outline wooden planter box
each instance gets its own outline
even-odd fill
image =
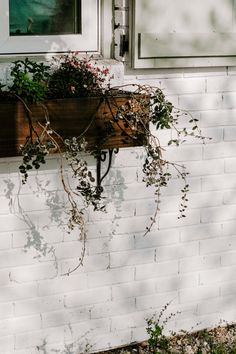
[[[71,99],[54,99],[45,101],[43,105],[39,104],[30,106],[34,128],[39,134],[42,130],[39,123],[45,124],[45,111],[48,114],[52,128],[63,138],[77,137],[83,135],[88,142],[90,146],[98,146],[104,149],[135,146],[144,144],[142,139],[135,140],[131,138],[133,134],[132,130],[119,120],[116,123],[113,118],[116,114],[118,107],[127,103],[129,99],[128,95],[114,98],[112,97],[107,100],[101,102],[100,98],[95,97]],[[28,120],[25,107],[21,101],[10,101],[8,102],[0,102],[0,116],[2,121],[0,135],[0,157],[15,156],[20,154],[19,149],[20,145],[25,143],[26,139],[29,134]],[[111,121],[114,129],[114,134],[108,138],[104,140],[105,132]],[[61,144],[60,139],[56,138],[59,144]]]

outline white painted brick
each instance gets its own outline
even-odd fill
[[[13,238],[12,233],[8,232],[6,233],[0,233],[0,250],[6,250],[11,248],[12,246],[12,240]]]
[[[103,270],[107,269],[109,265],[109,255],[107,254],[99,254],[97,255],[93,255],[89,256],[85,255],[83,262],[83,266],[78,268],[74,273],[77,274],[83,272],[83,273],[96,271]],[[80,254],[78,254],[76,258],[71,259],[67,260],[62,260],[59,265],[60,265],[61,274],[63,275],[66,274],[74,269],[78,266],[79,262]]]
[[[19,283],[26,282],[30,282],[38,280],[49,279],[55,278],[57,274],[57,270],[54,263],[51,263],[47,264],[43,264],[31,266],[22,267],[14,268],[11,271],[11,277],[12,281],[19,282]]]
[[[157,247],[165,245],[169,245],[178,242],[180,237],[179,232],[179,230],[175,229],[176,230],[171,230],[171,232],[168,230],[152,230],[145,236],[144,237],[143,233],[137,234],[135,236],[135,248],[142,248],[140,249],[148,248]]]
[[[219,237],[222,233],[222,227],[221,223],[213,223],[209,224],[206,224],[196,225],[185,227],[184,228],[180,230],[180,238],[182,242],[184,242],[196,240],[207,239],[213,237]]]
[[[216,286],[198,286],[198,287],[182,289],[179,292],[179,299],[180,303],[184,303],[185,304],[191,302],[201,301],[205,299],[209,299],[214,298],[219,296],[219,288]]]
[[[75,275],[73,274],[74,275],[61,277],[54,279],[41,281],[38,286],[38,292],[39,296],[48,296],[56,294],[65,294],[71,291],[78,290],[83,290],[87,288],[87,276],[84,274]]]
[[[236,265],[236,252],[232,251],[233,252],[226,252],[221,254],[221,262],[222,266],[227,266]]]
[[[216,110],[221,108],[222,106],[222,99],[221,95],[217,93],[218,94],[192,94],[180,96],[179,105],[180,108],[186,110],[196,111],[205,110]],[[225,102],[224,107],[225,107],[229,108]]]
[[[172,228],[177,227],[181,227],[185,226],[198,224],[200,221],[200,210],[194,209],[196,210],[188,210],[187,208],[185,215],[187,216],[184,218],[178,219],[179,215],[180,214],[174,213],[164,213],[160,215],[159,228],[162,229]]]
[[[229,158],[225,159],[225,172],[228,173],[236,173],[236,158]]]
[[[235,205],[236,203],[236,199],[235,190],[231,190],[229,191],[225,191],[224,194],[223,203],[229,205]]]
[[[221,267],[221,268],[210,270],[205,271],[200,273],[200,284],[203,285],[215,283],[219,284],[223,282],[226,282],[232,280],[232,274],[234,274],[236,270],[236,267]]]
[[[110,331],[111,323],[111,319],[109,318],[102,318],[100,319],[93,319],[95,320],[90,319],[89,322],[87,321],[75,323],[70,324],[70,326],[66,326],[64,332],[64,337],[66,342],[76,342],[80,341],[84,339],[91,345],[94,350],[93,345],[96,340],[96,336]]]
[[[226,296],[231,295],[235,296],[236,286],[236,281],[233,280],[235,279],[231,279],[228,281],[226,281],[221,284],[220,285],[220,291],[222,296]]]
[[[131,342],[132,338],[132,330],[130,329],[125,329],[125,330],[113,332],[109,332],[102,335],[96,337],[96,341],[93,346],[93,350],[97,351],[100,350],[118,347],[119,346],[126,345]]]
[[[2,354],[3,354],[7,353],[11,351],[12,354],[14,351],[14,336],[12,335],[10,336],[1,337],[0,342],[1,340],[1,350]]]
[[[201,222],[205,223],[205,222],[209,223],[210,222],[216,222],[233,220],[235,218],[236,212],[236,206],[234,205],[222,205],[224,206],[206,208],[201,210]]]
[[[91,309],[91,318],[94,319],[102,318],[106,317],[117,316],[125,314],[134,312],[135,308],[135,299],[130,298],[130,299],[119,300],[119,301],[114,302],[112,301],[101,304],[94,304],[92,308]]]
[[[161,262],[148,264],[140,265],[136,266],[135,280],[139,280],[150,279],[160,277],[160,276],[175,275],[178,273],[178,261],[174,260],[175,261],[165,262]]]
[[[0,232],[7,232],[17,230],[21,230],[26,228],[26,224],[21,215],[16,215],[11,214],[7,215],[0,215]]]
[[[223,101],[222,108],[225,109],[225,108],[228,109],[233,109],[235,108],[235,104],[236,94],[235,92],[231,93],[224,93],[223,96]]]
[[[152,216],[153,215],[149,215],[145,216],[134,216],[132,219],[132,223],[130,218],[126,218],[118,219],[116,222],[116,232],[119,234],[126,234],[130,233],[134,234],[138,232],[139,233],[143,232],[144,233],[145,233],[147,225],[149,225],[150,221],[150,216]]]
[[[37,330],[41,328],[41,320],[40,315],[36,315],[34,316],[30,316],[14,318],[9,319],[1,321],[0,322],[0,337],[3,336],[7,336],[13,334],[30,331],[35,330]]]
[[[117,235],[110,237],[99,238],[95,239],[87,240],[87,244],[88,254],[90,255],[102,253],[113,252],[117,252],[121,251],[130,250],[134,248],[134,236],[129,234],[119,235],[115,234]]]
[[[190,161],[184,162],[184,166],[185,165],[188,172],[190,173],[191,177],[200,176],[212,175],[217,174],[223,174],[224,172],[224,166],[225,160],[223,159],[219,159],[215,160],[210,160],[194,161]]]
[[[200,316],[212,313],[220,313],[221,316],[224,316],[224,313],[230,311],[234,311],[235,309],[235,296],[230,296],[220,297],[208,300],[202,301],[201,302],[198,306],[198,313]]]
[[[229,110],[226,109],[224,110],[206,111],[201,113],[201,126],[204,127],[211,127],[222,126],[235,125],[236,123],[236,111],[235,109]]]
[[[57,310],[64,308],[64,296],[60,295],[60,296],[43,297],[39,297],[21,301],[15,301],[14,306],[15,316],[26,316],[35,314],[40,313]]]
[[[199,246],[198,242],[189,242],[185,243],[179,244],[164,246],[158,247],[156,251],[156,256],[157,262],[161,261],[165,261],[179,259],[187,257],[192,257],[197,255],[199,251]]]
[[[186,274],[172,275],[168,277],[158,277],[156,280],[156,292],[158,293],[167,292],[171,292],[180,289],[188,288],[196,286],[197,288],[198,284],[198,274],[192,273],[190,274]]]
[[[226,221],[222,223],[222,235],[225,236],[232,236],[230,235],[234,236],[235,235],[236,221],[232,220],[233,221]]]
[[[1,320],[13,317],[14,313],[14,307],[13,303],[8,303],[8,302],[6,303],[0,303],[0,318]]]
[[[44,328],[60,326],[65,325],[69,325],[69,323],[73,323],[83,321],[89,320],[90,316],[90,314],[89,309],[85,307],[80,307],[82,308],[78,308],[71,310],[66,309],[59,311],[54,311],[41,314],[42,320],[42,327]]]
[[[34,347],[42,345],[45,339],[48,344],[53,343],[60,341],[60,339],[64,338],[64,327],[57,326],[54,328],[48,328],[47,330],[33,331],[29,331],[25,333],[16,334],[15,345],[16,349],[22,349]]]
[[[187,94],[204,93],[205,91],[205,78],[184,78],[186,79],[180,78],[182,79],[161,79],[160,82],[160,87],[164,92],[165,93],[172,94],[176,94],[180,95]]]
[[[154,261],[155,251],[154,249],[145,249],[147,250],[142,250],[119,252],[115,252],[110,254],[110,267],[112,268],[125,266],[141,264],[149,263],[153,261]]]
[[[134,328],[138,327],[145,326],[145,313],[140,311],[129,314],[130,315],[116,316],[112,317],[111,324],[111,332],[124,329],[124,322],[125,324],[125,328]]]
[[[206,328],[212,328],[218,326],[222,318],[220,317],[222,316],[217,313],[213,314],[201,316],[192,316],[187,319],[184,319],[177,322],[177,325],[175,329],[177,332],[182,330],[192,332],[199,331]]]
[[[10,285],[11,279],[11,274],[8,269],[3,269],[5,270],[0,270],[0,284],[1,288],[2,286],[6,286]]]
[[[181,191],[183,187],[183,183],[182,180],[174,178],[175,179],[170,180],[168,183],[167,187],[163,188],[162,189],[161,194],[162,196],[169,195],[175,195],[180,196]],[[192,192],[190,193],[200,192],[201,190],[201,182],[200,178],[193,178],[191,177],[187,179],[187,181],[189,185],[189,190]]]
[[[221,263],[221,259],[220,255],[210,255],[206,256],[200,256],[188,258],[180,260],[179,267],[180,273],[192,272],[196,272],[196,271],[209,269],[213,268],[217,268],[219,267]]]
[[[218,143],[206,145],[203,148],[203,158],[208,160],[209,159],[220,159],[228,157],[234,157],[235,153],[236,143],[234,142],[220,142],[222,143]]]
[[[236,250],[236,236],[232,236],[230,237],[213,238],[211,239],[205,240],[201,240],[200,243],[200,254],[219,253],[232,250]]]
[[[112,298],[113,300],[117,300],[135,297],[138,296],[146,295],[150,294],[155,293],[156,284],[156,280],[152,280],[148,280],[138,281],[121,284],[113,285],[112,288]]]
[[[235,141],[236,135],[236,127],[234,126],[231,126],[224,128],[224,140],[227,141]]]
[[[94,272],[88,274],[88,287],[91,288],[101,287],[106,285],[110,285],[122,283],[129,282],[134,280],[134,267],[121,267],[123,268],[113,269],[109,269],[109,267],[106,271],[102,271]]]
[[[174,162],[194,161],[195,160],[197,161],[202,159],[203,153],[203,146],[201,145],[195,146],[197,145],[191,146],[193,145],[186,145],[184,146],[180,146],[177,148],[173,146],[174,147],[169,147],[163,155],[163,158],[169,161]]]
[[[24,284],[24,285],[13,283],[13,285],[2,287],[0,293],[0,302],[5,302],[14,301],[32,298],[37,296],[37,285],[36,283],[28,284]]]
[[[95,289],[91,289],[84,291],[79,291],[67,294],[65,297],[65,305],[67,308],[76,307],[87,305],[91,305],[97,303],[103,302],[103,303],[108,301],[111,300],[111,289],[108,287],[103,287],[101,288]]]
[[[178,296],[176,291],[172,292],[168,292],[160,294],[153,294],[145,296],[140,296],[136,298],[136,307],[137,311],[141,311],[146,310],[163,308],[164,307],[166,303],[171,302],[172,304],[177,303]]]
[[[235,91],[235,88],[236,80],[234,76],[226,76],[222,77],[208,77],[206,81],[207,91],[208,92],[216,93],[219,92],[224,92]]]
[[[203,177],[202,180],[202,190],[205,191],[213,191],[225,189],[234,189],[235,185],[235,179],[236,175],[234,174],[222,174],[220,175]]]

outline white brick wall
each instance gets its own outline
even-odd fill
[[[92,351],[126,344],[132,341],[145,339],[145,318],[160,310],[170,300],[170,312],[182,311],[169,325],[170,329],[198,329],[216,324],[219,319],[236,321],[235,305],[236,283],[235,279],[236,263],[236,103],[235,68],[182,69],[129,71],[124,78],[126,83],[154,84],[162,88],[166,94],[178,107],[190,110],[197,118],[204,134],[213,138],[204,146],[190,138],[180,149],[167,148],[166,156],[175,161],[184,162],[190,173],[189,206],[186,219],[178,221],[178,210],[180,181],[174,179],[163,193],[162,207],[156,224],[149,235],[143,237],[143,232],[152,215],[154,198],[153,193],[142,184],[141,163],[143,159],[143,149],[122,149],[113,161],[113,169],[105,181],[106,191],[111,200],[107,214],[88,214],[88,238],[84,266],[69,276],[62,276],[66,271],[77,264],[81,249],[77,229],[70,236],[58,224],[62,215],[49,208],[47,198],[55,192],[59,198],[64,199],[57,171],[58,161],[56,157],[50,158],[43,171],[30,176],[29,183],[19,190],[20,182],[18,171],[19,158],[0,159],[0,340],[1,354],[38,354],[37,346],[46,345],[44,353],[49,354],[56,350],[63,350],[65,343],[73,343],[74,353],[81,351],[87,340],[92,346]],[[121,34],[127,33],[127,9],[125,0],[114,2],[117,9],[115,21],[118,26],[115,39],[119,40]],[[25,247],[28,236],[44,250],[45,255],[38,249]],[[5,78],[8,70],[5,64],[0,67],[0,77]],[[171,132],[161,132],[161,138],[165,145]],[[24,210],[24,215],[20,212],[18,202]],[[47,188],[43,193],[39,186]],[[54,253],[49,250],[54,247]]]

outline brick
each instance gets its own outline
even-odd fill
[[[145,325],[145,319],[144,321],[145,315],[143,312],[139,311],[140,312],[134,312],[127,315],[116,316],[112,317],[111,322],[111,331],[113,332],[118,331],[124,329],[124,322],[126,328],[133,328],[140,327]]]
[[[231,237],[211,238],[213,239],[204,240],[200,241],[200,254],[220,253],[227,251],[236,250],[236,236],[231,236]]]
[[[54,328],[47,328],[46,330],[34,331],[29,331],[25,333],[16,334],[15,345],[16,349],[24,349],[39,346],[43,344],[44,340],[46,340],[48,344],[52,343],[56,343],[62,338],[64,338],[64,327],[62,326],[57,326]]]
[[[185,274],[171,275],[168,277],[161,277],[155,280],[156,282],[156,292],[159,293],[166,292],[170,292],[181,289],[193,287],[197,287],[198,285],[198,274],[196,273],[192,273],[190,274]]]
[[[170,245],[178,242],[180,237],[180,233],[178,229],[172,230],[160,230],[156,229],[158,230],[152,230],[145,236],[144,237],[143,233],[137,234],[135,236],[135,248],[140,248],[142,249],[147,248],[160,247],[158,246]]]
[[[216,94],[192,94],[180,96],[179,105],[180,108],[186,110],[196,111],[205,110],[213,110],[220,109],[222,106],[222,99],[221,95],[218,93]],[[224,108],[228,105],[224,104]]]
[[[1,350],[2,354],[3,354],[7,353],[6,354],[10,353],[10,354],[14,352],[14,336],[13,335],[7,336],[1,337],[0,342],[1,340]]]
[[[215,175],[224,173],[224,165],[227,160],[221,159],[222,160],[219,159],[215,160],[210,160],[192,161],[188,161],[184,163],[188,172],[190,173],[191,177],[200,176]]]
[[[204,127],[213,127],[220,126],[235,125],[236,123],[236,113],[235,109],[230,110],[226,109],[222,110],[210,111],[201,112],[201,126]]]
[[[11,248],[12,246],[12,241],[13,237],[11,232],[6,232],[8,233],[0,233],[0,251],[2,250],[6,250]]]
[[[112,268],[133,265],[149,263],[153,261],[154,261],[155,251],[154,249],[148,249],[144,250],[138,250],[134,251],[130,250],[130,251],[119,252],[115,252],[110,254],[110,267]]]
[[[97,351],[101,350],[105,350],[113,348],[131,343],[132,337],[132,330],[130,329],[125,329],[125,330],[113,332],[108,332],[101,335],[96,336],[96,342],[93,346],[93,350]]]
[[[191,302],[196,302],[201,301],[205,299],[209,299],[214,298],[219,296],[219,288],[216,286],[198,286],[198,287],[182,289],[179,292],[179,302],[185,304]]]
[[[222,235],[225,236],[235,236],[235,233],[236,221],[232,220],[233,221],[226,221],[222,223]]]
[[[221,143],[217,143],[206,145],[203,148],[203,158],[208,160],[211,159],[219,159],[233,157],[235,152],[236,144],[235,142],[219,142]]]
[[[84,274],[75,275],[73,274],[74,275],[56,278],[52,280],[45,280],[40,282],[38,286],[38,295],[41,296],[48,296],[56,294],[65,294],[71,291],[78,290],[83,290],[87,288],[87,276]]]
[[[202,190],[205,191],[214,191],[228,189],[232,189],[234,188],[235,180],[235,174],[224,174],[220,175],[203,177],[202,180]]]
[[[129,282],[133,280],[134,280],[134,267],[121,267],[123,268],[113,269],[107,269],[106,271],[102,271],[94,272],[88,274],[88,286],[89,288],[93,287],[93,288],[122,283]]]
[[[117,234],[112,237],[107,237],[88,240],[87,239],[87,244],[88,254],[90,255],[103,253],[110,252],[117,252],[121,251],[130,250],[134,248],[134,236],[129,234],[117,235]]]
[[[57,274],[57,270],[54,263],[44,264],[43,262],[43,264],[31,266],[21,267],[19,267],[12,269],[11,273],[11,277],[12,281],[21,282],[19,283],[26,282],[30,282],[38,280],[49,279],[55,278]]]
[[[169,147],[163,155],[164,158],[169,161],[174,162],[195,161],[201,160],[203,155],[203,146],[199,145],[200,146],[193,145],[195,146],[190,145],[186,146],[188,145],[182,146],[182,145],[177,148],[175,147]]]
[[[221,284],[220,285],[220,290],[221,296],[226,296],[231,295],[235,296],[236,286],[236,281],[235,281],[232,279],[228,280],[230,281],[226,281]]]
[[[113,316],[117,316],[125,314],[134,312],[135,308],[135,302],[134,298],[129,298],[131,299],[126,299],[114,302],[112,301],[101,304],[94,304],[91,310],[91,317],[92,319],[96,319],[105,317],[105,318]]]
[[[156,252],[156,256],[157,262],[164,261],[179,259],[187,257],[192,257],[197,255],[199,251],[199,246],[198,242],[188,242],[186,243],[179,244],[164,246],[158,247]]]
[[[65,297],[65,306],[68,308],[72,308],[87,305],[91,305],[97,303],[103,302],[103,303],[108,301],[111,300],[111,289],[108,287],[104,287],[96,289],[91,289],[84,291],[78,291],[71,293],[67,294]]]
[[[219,267],[221,263],[221,259],[220,255],[215,255],[211,256],[210,255],[206,256],[200,256],[188,258],[180,260],[179,267],[180,273],[193,272],[200,271],[208,269],[217,268]]]
[[[89,309],[85,307],[83,307],[79,308],[73,309],[73,312],[67,309],[62,310],[58,311],[52,311],[44,313],[41,315],[42,319],[42,328],[54,327],[59,326],[66,325],[70,323],[78,322],[82,321],[89,320],[90,316],[90,314]]]
[[[169,94],[176,94],[180,95],[187,94],[204,93],[205,91],[205,78],[181,78],[179,79],[161,79],[160,82],[160,88]]]
[[[179,215],[180,214],[174,213],[164,213],[160,215],[159,227],[161,230],[164,229],[175,227],[180,227],[198,224],[200,221],[200,210],[188,210],[187,208],[185,215],[187,216],[184,218],[178,219]]]
[[[223,101],[222,108],[225,109],[225,108],[228,109],[234,109],[235,107],[235,105],[236,93],[234,92],[230,93],[224,93],[223,96]]]
[[[152,264],[137,265],[136,268],[135,278],[136,280],[140,280],[156,278],[161,277],[159,276],[176,275],[178,272],[178,261],[174,260],[175,261],[166,262],[150,263]]]
[[[121,284],[113,285],[112,288],[112,298],[113,300],[117,300],[135,297],[138,296],[146,295],[150,294],[155,293],[156,286],[156,282],[154,278],[153,280],[147,279],[149,280],[138,281]]]
[[[232,191],[226,191],[224,192],[223,203],[229,205],[235,205],[236,203],[236,199],[235,190],[230,190]]]
[[[180,230],[180,238],[182,242],[186,242],[196,240],[206,239],[219,237],[222,233],[222,224],[220,223],[212,223],[210,224],[204,224],[188,226]]]
[[[13,285],[2,287],[0,293],[0,302],[5,302],[21,300],[30,298],[38,296],[37,295],[37,285],[36,283],[28,284],[24,284],[24,285],[13,283]]]
[[[235,141],[236,135],[236,127],[234,126],[230,126],[232,127],[225,127],[224,130],[224,140],[227,141]]]
[[[201,211],[201,222],[206,223],[212,222],[229,221],[234,219],[235,218],[236,210],[236,205],[224,205],[217,207],[203,208]]]
[[[236,173],[236,158],[232,158],[234,157],[225,159],[225,172],[228,173]]]
[[[14,307],[13,303],[7,302],[3,303],[0,303],[0,318],[1,320],[13,317],[14,313]]]
[[[25,300],[21,301],[15,301],[14,306],[15,316],[27,316],[35,314],[44,313],[50,311],[60,310],[60,309],[64,308],[64,296],[62,295],[57,295],[59,296],[39,297]]]
[[[236,267],[234,266],[235,267],[230,266],[232,267],[222,267],[217,269],[209,270],[200,273],[200,279],[199,281],[201,285],[210,284],[219,284],[223,282],[231,281],[232,279],[232,273],[233,275],[236,270]]]
[[[235,309],[235,296],[230,295],[232,296],[225,296],[203,301],[198,305],[198,314],[200,315],[204,315],[212,313],[219,313],[223,317],[225,312],[234,311]]]
[[[218,77],[208,77],[206,81],[207,92],[211,92],[215,93],[220,92],[224,92],[235,91],[235,86],[236,80],[234,76],[228,76],[220,77],[216,76]]]
[[[6,320],[0,321],[0,337],[3,336],[7,336],[13,334],[30,331],[40,329],[41,325],[41,319],[39,315],[35,315],[33,316],[21,317],[8,319]]]
[[[83,272],[83,273],[96,271],[103,270],[107,269],[109,265],[109,255],[107,254],[99,254],[97,255],[90,255],[92,256],[85,255],[83,262],[83,266],[82,266],[75,270],[75,274]],[[64,275],[71,271],[77,267],[79,263],[80,253],[78,253],[77,258],[73,258],[68,260],[62,260],[60,263],[61,274]]]
[[[177,291],[171,291],[173,292],[168,292],[160,294],[153,294],[145,296],[140,296],[136,298],[136,307],[137,311],[141,311],[146,310],[163,308],[166,304],[167,302],[176,303],[177,303]]]

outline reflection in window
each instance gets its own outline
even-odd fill
[[[47,35],[70,34],[76,34],[81,33],[81,0],[9,0],[10,33],[10,35]]]

